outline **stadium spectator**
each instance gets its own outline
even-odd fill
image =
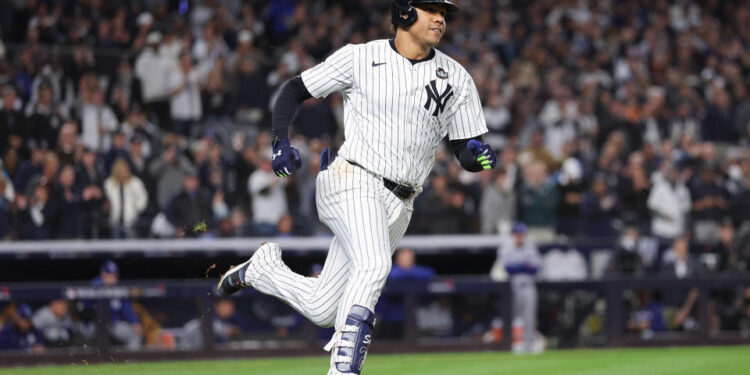
[[[15,188],[19,193],[24,194],[29,190],[29,182],[36,176],[41,175],[45,161],[47,151],[45,146],[32,142],[31,149],[31,155],[30,159],[22,162],[18,168],[14,178],[14,184]]]
[[[432,280],[435,276],[435,271],[428,267],[416,264],[416,256],[414,250],[407,248],[403,248],[398,250],[395,256],[395,261],[390,273],[389,272],[388,280],[401,281],[410,281],[412,282],[419,281],[423,282]]]
[[[554,230],[556,223],[556,214],[559,201],[559,194],[556,184],[549,179],[546,167],[544,161],[536,161],[526,166],[524,178],[519,195],[520,211],[519,217],[528,225],[531,237],[538,241],[550,241],[554,236]]]
[[[213,227],[214,212],[211,193],[205,188],[200,186],[198,178],[195,172],[188,172],[183,179],[182,190],[171,199],[165,211],[166,216],[177,229],[179,237],[185,236],[194,237],[200,236],[207,227]],[[215,194],[221,194],[220,191]]]
[[[0,240],[4,240],[8,238],[11,232],[12,222],[13,217],[12,206],[14,198],[8,199],[7,192],[12,184],[3,174],[0,174]]]
[[[76,332],[73,320],[70,311],[68,301],[61,299],[55,299],[45,306],[36,311],[33,316],[32,320],[34,327],[42,334],[46,347],[62,347],[71,345],[76,337]]]
[[[236,307],[234,301],[227,299],[221,299],[214,303],[211,322],[214,336],[217,342],[224,343],[237,338],[244,332],[248,331],[250,327],[241,315],[236,311]],[[180,338],[180,347],[184,349],[196,349],[200,347],[202,342],[200,322],[200,318],[196,318],[187,322],[183,327],[182,334]]]
[[[689,253],[689,243],[686,237],[681,237],[674,240],[671,248],[665,251],[661,264],[660,274],[673,278],[686,278],[698,275],[701,271],[701,267],[697,260]]]
[[[52,88],[49,82],[43,81],[38,88],[38,97],[36,101],[32,101],[27,105],[25,113],[27,117],[27,123],[30,129],[30,138],[39,143],[45,142],[51,150],[57,146],[59,127],[68,119],[69,115],[68,108],[61,104],[53,102],[53,97]]]
[[[109,317],[110,315],[109,329],[110,335],[114,338],[117,343],[125,345],[127,349],[132,350],[140,348],[142,343],[143,333],[139,320],[135,313],[133,306],[130,300],[126,298],[114,298],[109,300]],[[119,269],[116,263],[110,260],[103,262],[100,269],[100,275],[92,280],[92,286],[97,287],[113,287],[119,284]]]
[[[653,187],[650,193],[647,204],[652,213],[651,229],[653,234],[664,241],[671,241],[684,233],[688,213],[690,209],[690,193],[680,178],[681,170],[676,166],[672,165],[668,165],[662,168],[663,176],[657,176],[653,182]]]
[[[105,174],[111,174],[112,169],[114,162],[118,159],[123,159],[129,163],[128,142],[125,133],[118,131],[111,134],[111,146],[109,150],[103,153],[103,165]]]
[[[145,114],[141,109],[139,105],[132,105],[126,119],[121,124],[121,131],[126,134],[132,143],[134,139],[140,139],[143,143],[142,153],[145,158],[149,158],[153,156],[159,148],[158,142],[159,140],[159,129],[152,123],[148,120]]]
[[[147,45],[138,56],[135,61],[134,72],[140,83],[142,100],[147,110],[153,117],[160,128],[167,130],[172,129],[169,123],[170,117],[168,80],[171,71],[176,68],[177,62],[176,56],[171,55],[169,48],[159,48],[162,41],[162,34],[158,31],[150,31],[145,38]],[[154,19],[150,14],[145,13],[138,17],[142,27],[152,23],[148,19]]]
[[[17,202],[19,210],[19,216],[21,228],[20,232],[22,239],[41,240],[52,239],[54,220],[57,213],[57,208],[55,202],[50,201],[50,186],[41,183],[33,185],[28,199],[22,195],[17,196]]]
[[[406,284],[427,283],[433,280],[436,275],[434,270],[426,266],[416,264],[416,258],[414,250],[407,248],[397,250],[394,260],[393,266],[388,276],[387,281],[392,284]],[[379,317],[380,322],[377,333],[379,337],[390,339],[394,339],[402,337],[404,320],[404,313],[403,298],[397,297],[384,297],[379,300],[375,310]]]
[[[200,90],[204,80],[198,70],[193,67],[192,58],[189,52],[182,52],[179,56],[179,66],[170,72],[168,77],[167,84],[170,100],[170,111],[171,121],[174,131],[179,134],[185,136],[190,136],[199,129],[195,128],[202,116],[202,108]]]
[[[583,181],[583,169],[580,162],[574,158],[568,158],[563,162],[561,170],[557,180],[557,186],[560,196],[560,201],[558,207],[557,214],[558,218],[557,223],[556,232],[570,237],[574,237],[579,233],[580,227],[580,208],[586,187]]]
[[[628,156],[628,161],[621,174],[616,189],[620,204],[621,213],[620,217],[624,221],[638,226],[641,231],[650,231],[649,223],[650,215],[647,202],[651,189],[651,183],[648,177],[647,166],[646,168],[644,153],[640,151],[635,151]]]
[[[230,113],[234,112],[233,103],[230,97],[230,92],[231,88],[230,81],[229,72],[226,66],[226,59],[220,56],[215,62],[205,78],[205,88],[202,98],[203,103],[202,108],[205,108],[206,117],[206,121],[210,123],[223,123],[231,120]]]
[[[642,290],[636,293],[633,303],[634,307],[631,311],[628,318],[627,325],[628,330],[640,333],[641,337],[648,339],[653,337],[654,332],[664,332],[667,328],[667,324],[664,317],[664,305],[654,298],[654,294],[652,291]]]
[[[523,151],[517,156],[521,164],[531,164],[535,162],[541,162],[547,172],[557,170],[558,166],[558,161],[545,146],[545,141],[546,137],[544,129],[539,128],[534,130],[531,134],[531,139],[529,147]]]
[[[493,93],[489,95],[483,108],[483,110],[489,133],[484,136],[485,141],[496,149],[502,149],[505,145],[507,141],[507,137],[511,134],[511,114],[503,94],[499,93]]]
[[[0,91],[1,98],[0,117],[0,150],[15,149],[23,159],[27,158],[29,153],[27,143],[30,138],[30,130],[26,122],[26,119],[21,110],[22,106],[22,102],[18,99],[16,91],[11,85],[4,85]]]
[[[505,169],[501,167],[495,172],[494,181],[484,189],[481,200],[481,211],[480,215],[482,228],[481,232],[487,234],[497,233],[504,234],[509,233],[513,222],[516,217],[515,213],[517,204],[516,199],[516,195],[512,185],[509,185],[510,180]]]
[[[102,207],[106,198],[102,190],[104,180],[104,176],[103,168],[97,159],[96,153],[90,149],[84,147],[80,161],[76,165],[76,174],[75,179],[82,188],[82,197],[85,213],[84,228],[89,228],[85,235],[86,238],[100,238],[104,229],[101,225],[103,217]]]
[[[748,157],[743,161],[741,173],[743,175],[738,179],[737,186],[730,199],[730,214],[734,225],[739,228],[744,224],[750,222],[750,157]]]
[[[288,212],[285,188],[287,183],[285,179],[279,179],[273,172],[271,168],[271,162],[266,155],[260,155],[257,168],[250,176],[248,180],[248,190],[251,196],[254,231],[258,236],[271,235],[275,232],[276,225],[283,215]]]
[[[182,155],[176,144],[170,139],[163,140],[162,154],[149,164],[148,170],[151,178],[155,182],[156,198],[159,208],[164,209],[172,198],[182,189],[182,183],[185,176],[191,173],[195,173],[192,165],[188,159]]]
[[[237,112],[236,116],[238,121],[242,123],[248,123],[252,125],[256,125],[264,119],[264,109],[268,104],[270,94],[266,85],[264,76],[256,60],[248,56],[244,56],[239,59],[236,75],[232,80],[232,95],[236,103]]]
[[[694,240],[700,244],[712,245],[718,242],[719,238],[718,234],[721,222],[729,207],[724,190],[719,183],[715,171],[715,167],[711,165],[704,165],[699,168],[698,176],[690,186],[690,196],[692,200],[692,231]]]
[[[11,314],[11,319],[0,330],[0,350],[26,350],[35,353],[41,353],[45,351],[43,338],[39,331],[34,327],[32,322],[33,312],[30,306],[26,304],[19,304],[16,309],[15,313]]]
[[[55,183],[60,166],[59,161],[55,153],[50,151],[46,151],[43,162],[41,172],[31,177],[28,182],[26,191],[24,191],[28,197],[31,195],[31,189],[38,184],[51,185]]]
[[[427,234],[446,233],[461,233],[463,228],[467,223],[467,218],[463,209],[465,195],[460,189],[458,184],[451,184],[447,176],[441,175],[437,175],[432,178],[430,187],[425,192],[420,203],[424,205],[420,226],[422,231]]]
[[[206,159],[198,167],[200,181],[202,186],[209,188],[212,193],[219,191],[224,191],[228,189],[227,182],[227,177],[232,169],[231,161],[223,157],[221,144],[215,139],[212,139],[207,145]]]
[[[147,190],[151,185],[151,177],[148,172],[147,167],[147,156],[144,151],[145,145],[145,141],[144,137],[136,133],[130,140],[130,145],[126,160],[128,161],[130,169],[133,175],[141,180],[147,186]],[[149,196],[152,196],[153,192],[150,188],[149,191]]]
[[[55,153],[56,153],[62,166],[69,165],[74,165],[76,161],[77,144],[76,139],[76,123],[72,121],[68,121],[61,125],[56,143]]]
[[[95,81],[87,84],[95,86],[84,90],[86,93],[81,95],[83,102],[80,109],[81,127],[81,141],[87,147],[98,152],[106,152],[110,147],[110,134],[114,132],[118,127],[119,123],[113,111],[104,101],[104,91],[96,85]],[[95,77],[89,77],[90,80],[95,80]]]
[[[723,222],[718,230],[718,242],[712,246],[706,245],[700,247],[701,251],[699,260],[701,264],[702,271],[709,273],[721,273],[735,268],[734,262],[736,262],[738,242],[735,236],[735,230],[730,221]]]
[[[54,187],[53,195],[53,199],[58,205],[58,213],[56,220],[54,233],[56,237],[66,239],[81,238],[84,233],[84,216],[85,214],[82,193],[82,187],[76,183],[75,177],[75,171],[72,165],[64,165],[61,170],[58,177],[57,183]]]
[[[608,186],[606,177],[601,174],[597,174],[593,179],[590,190],[583,194],[580,204],[581,224],[581,233],[589,238],[610,238],[616,236],[615,221],[619,217],[620,203],[618,198],[614,191]]]
[[[689,228],[675,229],[687,213],[672,221],[659,210],[650,211],[647,198],[663,183],[654,172],[660,165],[676,163],[692,181],[688,186],[694,190],[696,164],[711,163],[720,186],[727,167],[747,158],[749,98],[743,75],[750,65],[746,58],[745,5],[688,2],[666,6],[659,2],[638,4],[631,7],[608,4],[562,4],[529,1],[502,7],[490,2],[476,2],[450,20],[460,26],[444,38],[445,51],[466,66],[478,86],[490,132],[485,141],[503,146],[503,166],[519,202],[518,215],[524,217],[522,187],[530,184],[517,167],[543,161],[548,177],[566,172],[560,165],[573,156],[582,164],[583,181],[602,172],[618,197],[624,223],[649,223],[667,243],[689,229],[700,243],[707,231],[702,218]],[[386,13],[387,1],[340,5],[330,11],[301,2],[255,2],[239,5],[207,1],[191,6],[183,16],[166,6],[148,2],[111,8],[79,2],[50,10],[48,2],[3,3],[3,46],[0,58],[0,83],[3,96],[0,112],[0,150],[8,173],[18,192],[25,192],[29,179],[40,170],[17,172],[33,158],[31,147],[56,150],[61,165],[80,164],[86,153],[79,153],[78,141],[88,145],[100,159],[108,149],[109,138],[99,130],[124,132],[132,143],[142,135],[141,162],[131,164],[131,170],[148,185],[154,213],[179,191],[182,174],[153,175],[153,187],[142,167],[165,152],[160,138],[174,139],[172,131],[168,80],[171,72],[179,72],[179,54],[197,59],[194,70],[207,80],[192,92],[201,98],[197,106],[213,121],[197,122],[197,127],[218,130],[227,141],[240,123],[247,143],[263,146],[231,148],[228,141],[221,144],[221,154],[235,153],[234,170],[222,175],[228,209],[252,207],[245,184],[255,168],[255,154],[269,147],[263,129],[268,126],[270,104],[280,82],[319,60],[343,44],[390,35],[391,30],[366,15]],[[483,209],[477,183],[488,183],[487,177],[450,176],[451,167],[438,156],[433,177],[446,176],[447,199],[435,211],[459,215],[460,222],[437,223],[454,232],[477,232]],[[331,138],[334,150],[341,138],[342,96],[310,103],[297,118],[306,145],[316,154],[315,137]],[[750,209],[743,209],[746,187],[736,183],[750,175],[745,169],[725,198],[738,236]],[[567,226],[578,205],[570,205],[565,198],[578,194],[560,190],[559,202],[549,219],[561,234],[574,234]],[[286,198],[294,222],[309,232],[310,210],[295,210],[298,197],[290,193]],[[433,232],[432,223],[418,210],[410,232]],[[180,140],[178,150],[194,149],[198,132]],[[432,185],[430,181],[415,204],[423,205]],[[86,227],[100,235],[96,221]],[[214,189],[208,179],[201,179],[201,186]],[[90,182],[78,177],[76,181],[86,187]]]
[[[113,238],[130,238],[134,236],[135,229],[134,226],[139,216],[145,209],[148,203],[148,194],[142,181],[137,177],[132,175],[128,162],[121,158],[114,161],[111,175],[104,183],[104,190],[109,203],[109,221]]]
[[[644,253],[642,239],[639,230],[634,227],[627,227],[617,242],[615,251],[608,266],[609,275],[622,276],[641,276],[645,274],[650,263]]]

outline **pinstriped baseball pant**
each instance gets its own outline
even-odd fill
[[[327,170],[319,172],[316,183],[316,201],[320,218],[333,232],[334,236],[322,271],[318,278],[305,277],[293,272],[284,264],[263,266],[263,276],[251,281],[254,287],[260,291],[280,298],[316,324],[325,327],[335,326],[338,332],[343,325],[352,305],[358,304],[373,310],[390,271],[392,253],[405,232],[411,217],[413,200],[401,200],[383,186],[383,179],[338,157]]]

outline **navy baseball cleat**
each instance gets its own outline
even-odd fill
[[[245,281],[245,275],[252,259],[252,258],[247,261],[237,266],[231,267],[220,279],[217,286],[218,293],[223,296],[228,296],[233,294],[244,288],[249,286]]]

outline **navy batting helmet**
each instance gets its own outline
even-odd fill
[[[410,27],[417,19],[417,12],[413,5],[424,4],[441,4],[446,5],[447,11],[450,13],[456,12],[460,9],[456,0],[392,0],[391,14],[392,18],[392,22],[396,27],[406,28]]]

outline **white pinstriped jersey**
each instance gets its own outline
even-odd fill
[[[433,58],[414,63],[396,52],[388,40],[376,40],[366,44],[346,45],[318,65],[303,72],[300,77],[313,97],[324,97],[336,91],[343,93],[345,140],[338,154],[344,158],[361,165],[368,170],[399,183],[416,187],[421,186],[433,167],[437,144],[447,135],[452,140],[473,138],[488,131],[476,87],[471,77],[459,63],[436,49]]]

